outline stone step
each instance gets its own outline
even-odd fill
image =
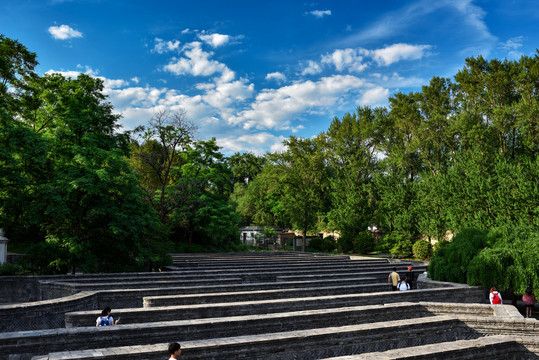
[[[336,280],[342,277],[371,277],[380,282],[387,282],[389,270],[378,271],[368,270],[359,271],[355,269],[315,269],[304,273],[288,269],[279,271],[278,270],[253,272],[246,272],[238,271],[208,275],[204,273],[199,275],[193,274],[179,274],[174,277],[168,276],[160,278],[139,277],[133,278],[126,277],[125,279],[112,277],[106,281],[110,289],[123,289],[151,287],[174,287],[180,284],[187,286],[192,286],[208,284],[231,283],[273,282],[282,281],[323,280]],[[71,281],[48,281],[41,284],[41,290],[45,299],[49,299],[68,295],[79,292],[101,290],[103,286],[103,279],[94,279],[75,282]],[[414,271],[416,277],[426,268],[422,267]]]
[[[300,280],[304,277],[307,279],[318,277],[322,278],[325,277],[333,278],[351,275],[356,276],[366,276],[363,274],[371,274],[375,275],[379,278],[387,278],[392,269],[378,268],[332,268],[316,267],[308,269],[277,269],[273,268],[262,271],[254,271],[251,269],[240,269],[222,270],[213,272],[171,273],[167,273],[157,276],[146,276],[112,275],[107,279],[107,283],[119,283],[134,284],[146,282],[155,282],[159,281],[166,282],[196,280],[202,280],[206,279],[210,280],[232,278],[239,278],[243,281],[248,281],[256,279],[267,279],[267,281],[284,280]],[[102,287],[103,282],[103,278],[89,278],[69,279],[54,281],[45,281],[41,283],[42,288],[54,284],[64,284],[82,289],[86,286],[88,288],[99,286]],[[417,267],[412,271],[417,275],[426,270],[426,267]],[[404,275],[407,269],[401,268],[397,271]]]
[[[280,267],[270,266],[266,267],[258,266],[248,267],[250,266],[211,269],[201,270],[185,270],[155,273],[116,274],[100,275],[90,275],[67,277],[55,279],[45,279],[41,284],[55,283],[78,284],[102,284],[104,278],[108,282],[120,281],[125,282],[156,281],[179,279],[233,277],[241,276],[245,278],[253,278],[257,276],[266,275],[273,278],[280,276],[304,274],[306,275],[354,272],[358,273],[365,272],[391,272],[394,266],[390,265],[376,266],[349,266],[317,264],[306,266],[288,266]],[[407,272],[407,264],[396,266],[398,272]],[[414,267],[414,272],[422,272],[426,270],[426,266]]]
[[[100,291],[98,294],[99,304],[98,308],[109,306],[114,309],[134,307],[143,307],[143,298],[149,296],[161,296],[210,293],[219,292],[229,292],[281,289],[320,287],[327,287],[353,285],[372,283],[377,279],[371,278],[354,278],[338,278],[331,281],[321,280],[271,282],[249,283],[229,283],[205,285],[202,281],[199,286],[163,287],[156,287],[133,289],[113,289],[105,291]],[[147,285],[152,286],[152,284]]]
[[[278,313],[219,318],[196,319],[138,324],[124,324],[103,328],[91,327],[0,333],[0,348],[4,354],[8,354],[14,359],[16,355],[21,359],[29,358],[33,354],[40,353],[89,349],[100,343],[106,342],[110,346],[120,346],[148,344],[149,339],[159,338],[163,342],[178,341],[178,333],[182,334],[181,341],[258,334],[283,331],[312,329],[322,327],[358,324],[369,324],[391,320],[398,320],[433,316],[433,314],[449,314],[457,316],[473,314],[482,318],[465,321],[468,326],[477,331],[476,322],[493,323],[494,318],[498,313],[499,306],[484,304],[472,304],[465,306],[459,303],[432,303],[399,303],[383,305],[363,306]],[[505,332],[511,333],[518,331],[524,333],[527,320],[521,319],[519,321],[511,320],[506,326]]]
[[[366,293],[388,291],[388,284],[384,283],[380,284],[364,284],[301,288],[279,289],[275,289],[251,291],[194,294],[163,296],[152,296],[144,297],[143,302],[143,307],[148,308],[153,307],[197,304],[220,303],[246,301],[254,301],[268,299],[279,299],[303,297]]]
[[[129,323],[139,323],[159,321],[182,320],[202,318],[248,315],[303,310],[308,310],[365,305],[375,305],[402,302],[416,302],[423,301],[446,302],[477,303],[484,298],[483,290],[475,288],[440,288],[438,289],[416,290],[397,292],[392,291],[372,293],[336,295],[263,300],[257,301],[245,301],[226,303],[217,303],[149,308],[135,308],[121,309],[122,321]],[[66,327],[92,326],[99,312],[95,311],[82,311],[65,313],[65,321]]]
[[[517,338],[507,335],[497,335],[493,336],[486,336],[475,339],[465,340],[459,340],[434,344],[430,344],[406,348],[393,349],[385,351],[346,356],[326,358],[323,360],[420,360],[425,359],[448,360],[499,360],[516,359],[514,360],[539,359],[538,355],[531,351],[528,347],[534,346],[539,347],[539,339],[530,337],[521,337]]]
[[[7,333],[0,334],[0,347],[3,352],[20,356],[46,352],[89,349],[101,343],[105,343],[109,346],[121,346],[146,344],[153,339],[158,338],[163,342],[176,340],[181,333],[181,341],[205,339],[219,337],[241,336],[271,332],[280,332],[294,330],[301,330],[332,326],[339,326],[378,322],[390,319],[400,319],[424,317],[432,316],[431,312],[419,304],[403,303],[381,305],[276,313],[219,318],[195,319],[161,322],[153,322],[142,324],[124,324],[107,327],[97,327],[73,328]]]
[[[216,260],[198,260],[194,261],[173,259],[173,266],[179,268],[187,268],[185,269],[196,268],[202,269],[211,268],[241,266],[269,266],[273,265],[278,266],[282,266],[288,264],[292,266],[306,266],[314,264],[354,265],[358,262],[347,259],[348,260],[336,260],[324,258],[319,258],[317,259],[280,259],[276,260],[272,259],[260,259]],[[367,260],[362,264],[369,264],[374,266],[379,265],[388,264],[388,260]]]
[[[388,321],[384,323],[362,324],[263,334],[189,341],[182,341],[180,333],[176,341],[182,344],[182,360],[204,359],[238,359],[242,358],[255,359],[320,359],[332,356],[340,356],[441,342],[479,338],[481,335],[467,328],[465,324],[453,318],[444,316]],[[140,345],[51,353],[47,355],[32,357],[36,360],[83,359],[94,359],[99,356],[114,359],[163,359],[166,355],[167,342],[150,345]]]

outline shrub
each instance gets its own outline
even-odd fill
[[[455,236],[451,242],[443,242],[435,253],[429,265],[428,270],[433,280],[445,281],[463,283],[467,283],[467,275],[468,267],[471,261],[486,244],[488,232],[483,230],[469,228],[463,230]]]
[[[361,254],[366,254],[374,250],[375,246],[374,238],[370,232],[365,231],[360,233],[356,236],[356,237],[354,241],[354,251]]]
[[[524,293],[527,287],[539,288],[539,248],[539,229],[535,227],[521,226],[517,227],[502,227],[491,230],[488,235],[485,247],[473,258],[468,267],[467,284],[472,285],[480,285],[487,288],[495,284],[501,291],[512,288],[515,292],[520,294]]]
[[[5,263],[0,265],[0,276],[13,275],[18,275],[23,273],[23,270],[21,266],[17,264],[11,263]]]
[[[415,257],[424,260],[430,259],[430,258],[432,254],[432,247],[431,243],[425,240],[419,240],[414,243],[414,244],[412,248],[413,253]]]
[[[324,238],[314,238],[310,240],[308,248],[308,251],[317,252],[330,252],[334,250],[336,246],[334,238],[331,236]]]
[[[337,240],[337,244],[338,250],[342,253],[349,253],[353,251],[354,249],[354,239],[351,237],[347,235],[343,235]]]

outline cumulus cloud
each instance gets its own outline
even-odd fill
[[[259,93],[250,108],[240,112],[238,116],[228,120],[235,124],[243,124],[243,129],[290,129],[291,119],[305,114],[317,112],[324,108],[337,105],[347,95],[361,88],[365,84],[362,80],[354,76],[337,75],[322,78],[318,81],[306,81],[297,83],[277,89],[268,89]]]
[[[321,55],[319,62],[310,60],[302,64],[303,68],[300,75],[317,75],[330,68],[339,72],[358,73],[363,71],[368,67],[373,65],[383,66],[387,66],[402,60],[418,60],[425,56],[429,55],[428,51],[432,47],[429,45],[412,45],[399,43],[381,49],[371,50],[360,48],[355,48],[337,49],[331,52]]]
[[[257,155],[263,155],[264,151],[260,149],[269,148],[272,152],[284,150],[283,142],[286,138],[282,136],[276,136],[267,132],[261,132],[259,133],[249,133],[244,135],[224,137],[217,139],[217,144],[221,147],[227,149],[231,152],[235,152],[244,151],[251,152]]]
[[[313,10],[305,13],[313,16],[316,18],[323,18],[324,16],[328,16],[332,15],[331,10]]]
[[[321,62],[325,64],[329,64],[334,66],[337,71],[342,71],[346,70],[349,72],[360,72],[364,70],[367,66],[365,62],[365,56],[370,53],[366,50],[361,48],[353,49],[347,48],[349,49],[336,50],[332,53],[329,53],[322,56]]]
[[[364,92],[359,101],[363,105],[378,105],[385,102],[388,98],[389,94],[389,89],[378,86],[368,90]]]
[[[373,58],[381,65],[386,65],[386,66],[401,60],[416,60],[421,58],[427,55],[427,51],[432,47],[429,45],[413,45],[398,43],[384,48],[373,51]]]
[[[284,82],[286,81],[286,77],[283,73],[279,72],[274,72],[272,73],[268,73],[265,78],[267,80],[274,80],[280,83]]]
[[[322,72],[322,68],[321,67],[317,62],[310,60],[307,62],[307,66],[305,66],[301,73],[301,75],[314,75],[318,74]]]
[[[52,26],[48,28],[49,33],[51,34],[54,39],[61,40],[65,40],[73,38],[79,38],[83,36],[83,34],[67,25],[61,25],[59,26]]]
[[[254,90],[254,84],[247,84],[243,81],[237,80],[239,81],[218,83],[214,88],[207,90],[205,95],[202,96],[203,100],[211,106],[220,109],[224,109],[236,102],[241,102],[253,96]]]
[[[216,33],[212,34],[201,34],[199,35],[199,39],[210,45],[214,48],[216,48],[227,44],[230,40],[230,36]]]
[[[175,51],[179,50],[180,42],[179,40],[175,40],[165,41],[162,39],[156,37],[154,40],[155,42],[154,48],[151,50],[156,53],[161,54],[168,52]]]
[[[226,74],[228,78],[233,77],[233,72],[222,63],[209,58],[214,54],[211,52],[207,52],[202,49],[200,42],[193,42],[186,45],[184,53],[185,57],[177,58],[173,58],[171,62],[167,65],[163,69],[177,75],[210,76],[217,73]]]

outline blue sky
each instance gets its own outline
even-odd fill
[[[384,106],[390,96],[398,92],[417,91],[434,76],[452,77],[463,65],[466,57],[482,55],[487,58],[517,59],[522,55],[533,56],[539,45],[539,0],[491,1],[454,0],[368,1],[350,0],[328,1],[250,1],[74,0],[0,0],[0,33],[17,40],[38,54],[38,73],[59,72],[71,77],[80,72],[102,78],[105,83],[105,91],[118,113],[122,114],[121,123],[126,130],[146,124],[156,111],[185,109],[188,117],[198,126],[198,137],[202,139],[216,138],[226,155],[239,151],[259,153],[282,150],[282,141],[289,136],[312,137],[327,129],[333,118],[355,110],[359,105]]]

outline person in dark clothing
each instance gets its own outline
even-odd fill
[[[410,289],[413,289],[415,284],[415,279],[414,274],[412,271],[412,266],[408,266],[408,271],[406,274],[407,281],[410,286]]]

